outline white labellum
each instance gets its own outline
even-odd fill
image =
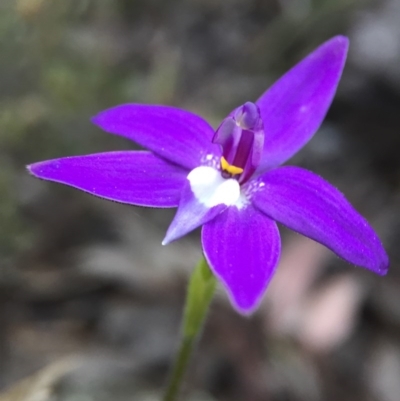
[[[197,200],[202,204],[209,208],[213,207],[220,204],[224,204],[228,206],[234,205],[238,200],[240,196],[240,186],[237,180],[231,178],[227,179],[223,178],[220,171],[208,166],[201,166],[192,170],[187,177],[190,183],[191,189]]]

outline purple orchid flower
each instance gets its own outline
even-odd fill
[[[281,244],[277,222],[321,243],[352,264],[362,266],[382,275],[388,271],[388,258],[377,235],[364,218],[358,214],[339,191],[314,173],[298,167],[280,166],[306,144],[320,126],[335,93],[345,62],[348,46],[348,38],[338,35],[323,44],[288,72],[260,97],[256,103],[247,102],[228,115],[216,131],[201,117],[178,108],[155,105],[125,104],[104,111],[93,118],[93,122],[107,132],[127,137],[151,151],[119,151],[56,159],[29,165],[29,171],[36,177],[69,185],[100,197],[119,202],[141,206],[167,208],[178,207],[177,212],[166,234],[163,245],[175,240],[202,225],[202,243],[205,256],[213,272],[226,288],[234,307],[243,314],[251,313],[258,305],[274,273],[279,260]]]

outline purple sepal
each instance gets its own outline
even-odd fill
[[[205,256],[213,272],[226,288],[235,309],[242,314],[249,314],[254,311],[260,302],[263,294],[275,271],[280,255],[280,236],[276,223],[248,204],[239,210],[235,205],[230,207],[210,222],[203,226],[202,235],[202,242]]]
[[[193,113],[173,107],[156,105],[132,104],[124,104],[104,111],[92,118],[92,122],[107,132],[123,136],[139,144],[147,149],[168,160],[190,170],[200,165],[207,154],[220,155],[219,147],[211,143],[214,132],[213,128],[201,117]]]
[[[117,151],[56,159],[40,162],[27,166],[30,173],[39,178],[65,184],[103,198],[119,202],[142,206],[155,207],[176,207],[179,203],[181,191],[186,180],[187,172],[178,166],[171,164],[147,151]]]
[[[317,130],[322,122],[334,96],[344,65],[347,53],[349,41],[345,36],[336,36],[319,47],[284,75],[260,97],[257,103],[260,109],[264,125],[265,137],[263,159],[257,171],[261,172],[277,166],[285,162],[307,143]]]
[[[259,177],[258,191],[253,194],[252,198],[253,204],[268,216],[294,230],[325,245],[338,255],[349,262],[369,269],[381,275],[386,274],[388,267],[388,257],[377,235],[365,219],[358,213],[338,190],[320,177],[309,171],[296,167],[288,166],[272,170]]]
[[[212,207],[211,208],[206,206],[198,200],[192,192],[189,180],[187,180],[182,190],[178,209],[173,220],[168,229],[162,244],[165,245],[185,235],[211,220],[226,209],[228,206],[223,203]]]

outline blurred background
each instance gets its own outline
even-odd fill
[[[159,400],[179,334],[179,326],[188,275],[201,254],[198,232],[164,248],[160,243],[175,211],[142,209],[103,201],[66,187],[33,179],[25,170],[25,164],[49,158],[111,150],[136,148],[133,143],[104,133],[90,124],[89,118],[102,109],[125,102],[160,103],[190,109],[216,125],[233,107],[258,97],[273,81],[319,44],[338,33],[350,36],[350,55],[337,96],[319,133],[290,163],[305,166],[334,183],[368,219],[382,238],[391,260],[390,273],[383,278],[343,262],[322,246],[282,229],[284,253],[276,275],[258,312],[248,319],[234,313],[223,291],[219,290],[185,384],[186,400],[276,401],[398,401],[400,397],[400,35],[400,0],[0,0],[0,391],[0,401],[97,400]]]

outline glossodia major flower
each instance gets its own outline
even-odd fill
[[[103,198],[128,204],[159,208],[179,207],[162,244],[167,244],[202,225],[202,243],[205,256],[213,272],[227,290],[233,305],[240,313],[248,314],[256,308],[273,275],[279,260],[281,243],[276,221],[321,243],[352,264],[362,266],[382,275],[387,272],[388,258],[377,235],[364,218],[358,214],[339,191],[314,173],[298,167],[281,166],[309,140],[319,127],[331,103],[343,69],[348,47],[348,38],[337,36],[323,44],[283,76],[254,103],[248,102],[232,111],[222,122],[216,131],[200,116],[177,108],[157,105],[125,104],[104,111],[93,118],[93,122],[107,132],[127,137],[150,151],[120,151],[62,158],[32,164],[28,168],[33,175],[40,178],[66,184]]]

